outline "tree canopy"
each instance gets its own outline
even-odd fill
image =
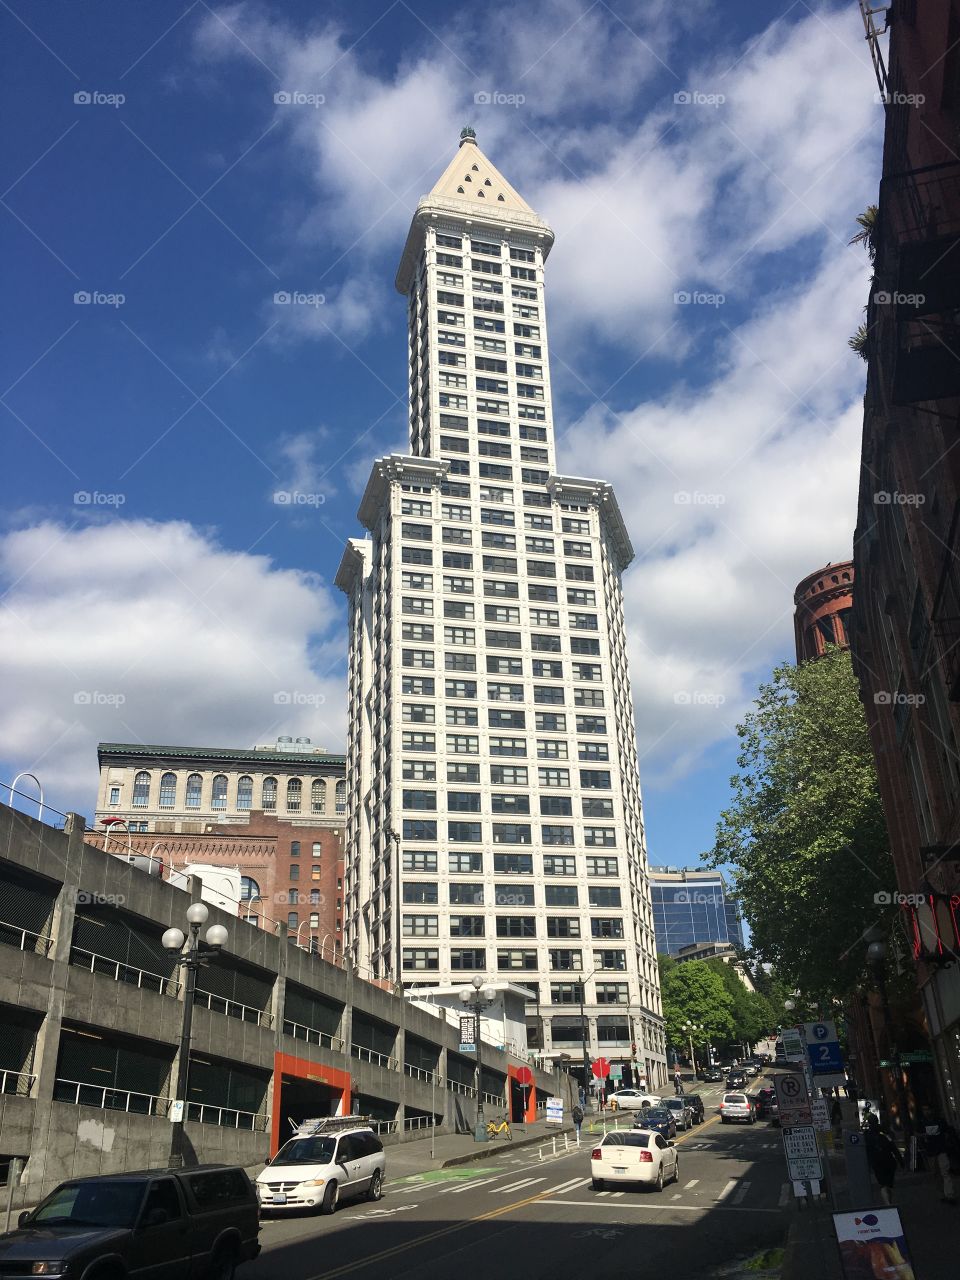
[[[752,934],[752,950],[760,960],[773,963],[779,977],[813,997],[828,999],[853,987],[863,966],[863,931],[876,920],[875,893],[896,887],[867,727],[849,654],[831,647],[822,658],[799,665],[783,664],[761,688],[753,710],[739,728],[738,772],[731,780],[734,801],[720,816],[715,847],[705,859],[713,866],[733,865],[735,891]]]
[[[722,978],[705,963],[700,961],[677,962],[666,956],[660,956],[661,991],[668,1040],[679,1047],[687,1044],[687,1033],[683,1029],[684,1021],[704,1026],[702,1041],[728,1041],[734,1032],[733,1000]]]

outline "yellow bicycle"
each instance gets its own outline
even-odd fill
[[[501,1137],[508,1141],[512,1141],[512,1131],[508,1122],[504,1116],[499,1116],[496,1121],[492,1120],[488,1122],[486,1128],[487,1138],[491,1140]]]

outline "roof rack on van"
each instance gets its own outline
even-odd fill
[[[287,1117],[296,1137],[302,1137],[320,1134],[336,1133],[346,1129],[370,1127],[371,1119],[366,1116],[353,1115],[349,1116],[341,1116],[312,1118],[297,1122]]]

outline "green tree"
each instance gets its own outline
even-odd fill
[[[734,1025],[732,1014],[733,1000],[726,988],[723,979],[704,962],[694,961],[679,963],[668,957],[660,957],[661,989],[665,1022],[669,1041],[678,1047],[687,1046],[688,1038],[682,1026],[685,1021],[704,1025],[703,1039],[727,1041],[733,1032]]]
[[[831,646],[823,657],[800,665],[782,664],[761,688],[753,710],[739,728],[738,772],[731,780],[734,801],[720,816],[715,847],[705,858],[713,866],[732,865],[735,890],[752,934],[752,951],[760,960],[773,963],[778,978],[823,1002],[853,987],[863,964],[862,932],[877,920],[876,892],[891,890],[895,884],[867,726],[849,654]]]
[[[771,1005],[763,995],[749,989],[738,974],[733,964],[729,964],[718,958],[704,961],[721,979],[733,1002],[731,1011],[733,1022],[732,1040],[737,1043],[754,1044],[765,1036],[774,1033],[781,1020],[775,1016]]]

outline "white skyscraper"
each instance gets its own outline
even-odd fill
[[[414,215],[395,284],[409,302],[410,454],[376,461],[358,513],[370,537],[349,541],[336,580],[350,600],[348,789],[343,928],[348,956],[376,975],[426,985],[468,981],[476,973],[529,987],[539,998],[528,1007],[529,1041],[553,1061],[568,1054],[579,1068],[584,1028],[589,1056],[636,1062],[653,1085],[665,1079],[666,1061],[620,578],[634,554],[612,488],[602,481],[562,475],[555,462],[544,296],[544,265],[555,235],[480,151],[472,130],[464,129],[457,155]]]

